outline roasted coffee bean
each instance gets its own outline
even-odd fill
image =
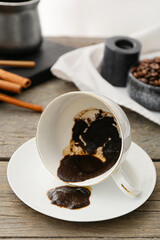
[[[154,60],[155,63],[160,63],[160,57],[155,57]]]
[[[134,72],[133,74],[136,79],[138,76],[137,72]]]
[[[155,81],[157,79],[154,77],[150,77],[149,81]]]
[[[160,67],[158,63],[151,63],[149,66],[153,69],[159,69]]]
[[[147,74],[147,70],[145,69],[141,72],[145,75]]]
[[[141,62],[148,63],[151,61],[149,59],[143,59],[143,61]]]
[[[144,76],[143,72],[141,71],[137,74],[141,77]]]
[[[146,67],[142,65],[140,68],[142,72],[145,68]]]
[[[151,72],[151,76],[158,76],[158,72]]]
[[[151,85],[155,85],[155,84],[153,81],[149,81],[150,86]]]
[[[145,77],[148,78],[152,75],[148,72]]]

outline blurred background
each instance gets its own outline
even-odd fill
[[[39,6],[39,10],[43,34],[45,36],[66,36],[99,37],[105,37],[113,35],[125,35],[130,34],[141,31],[141,30],[150,28],[160,23],[160,0],[41,0]]]

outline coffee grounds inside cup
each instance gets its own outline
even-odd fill
[[[117,159],[118,158],[112,158],[112,160],[104,162],[104,163],[99,159],[90,155],[68,155],[61,160],[60,166],[58,170],[58,175],[60,179],[66,182],[79,182],[96,177],[102,174],[108,170],[116,163]]]
[[[118,130],[117,123],[115,119],[112,114],[104,111],[100,109],[86,109],[77,114],[74,119],[74,125],[72,129],[72,138],[69,145],[63,151],[64,158],[60,161],[60,165],[57,172],[58,177],[64,181],[69,182],[79,182],[96,177],[104,173],[110,169],[117,161],[119,157],[121,149],[121,138]]]

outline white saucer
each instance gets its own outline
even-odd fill
[[[137,197],[128,197],[120,191],[111,178],[108,179],[103,182],[91,187],[90,205],[84,208],[76,210],[70,210],[52,205],[46,194],[49,189],[62,185],[65,185],[55,178],[45,167],[41,161],[37,151],[35,137],[24,144],[14,153],[9,162],[7,172],[8,180],[11,187],[15,194],[27,205],[37,211],[49,216],[64,220],[82,222],[88,222],[104,220],[115,218],[131,212],[143,204],[150,196],[155,186],[156,180],[156,173],[154,165],[149,157],[144,150],[142,150],[139,146],[132,142],[132,144],[128,156],[128,161],[131,167],[133,167],[141,183],[142,189],[142,193]],[[127,165],[123,167],[127,167]]]

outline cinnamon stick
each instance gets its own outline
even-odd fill
[[[34,61],[22,61],[8,60],[0,60],[0,65],[3,66],[7,66],[18,67],[23,68],[21,67],[26,68],[34,68],[36,64],[35,63]]]
[[[23,87],[18,84],[6,81],[0,79],[0,89],[11,92],[17,93],[21,93],[22,89],[22,88]]]
[[[1,79],[11,82],[16,83],[25,88],[29,87],[31,84],[31,80],[28,78],[23,77],[13,73],[7,71],[2,69],[0,69],[0,79]]]
[[[34,111],[41,112],[42,112],[43,108],[42,106],[30,103],[25,102],[15,98],[9,96],[4,94],[0,93],[0,101],[6,102],[12,104],[16,105],[20,107],[29,109]]]

